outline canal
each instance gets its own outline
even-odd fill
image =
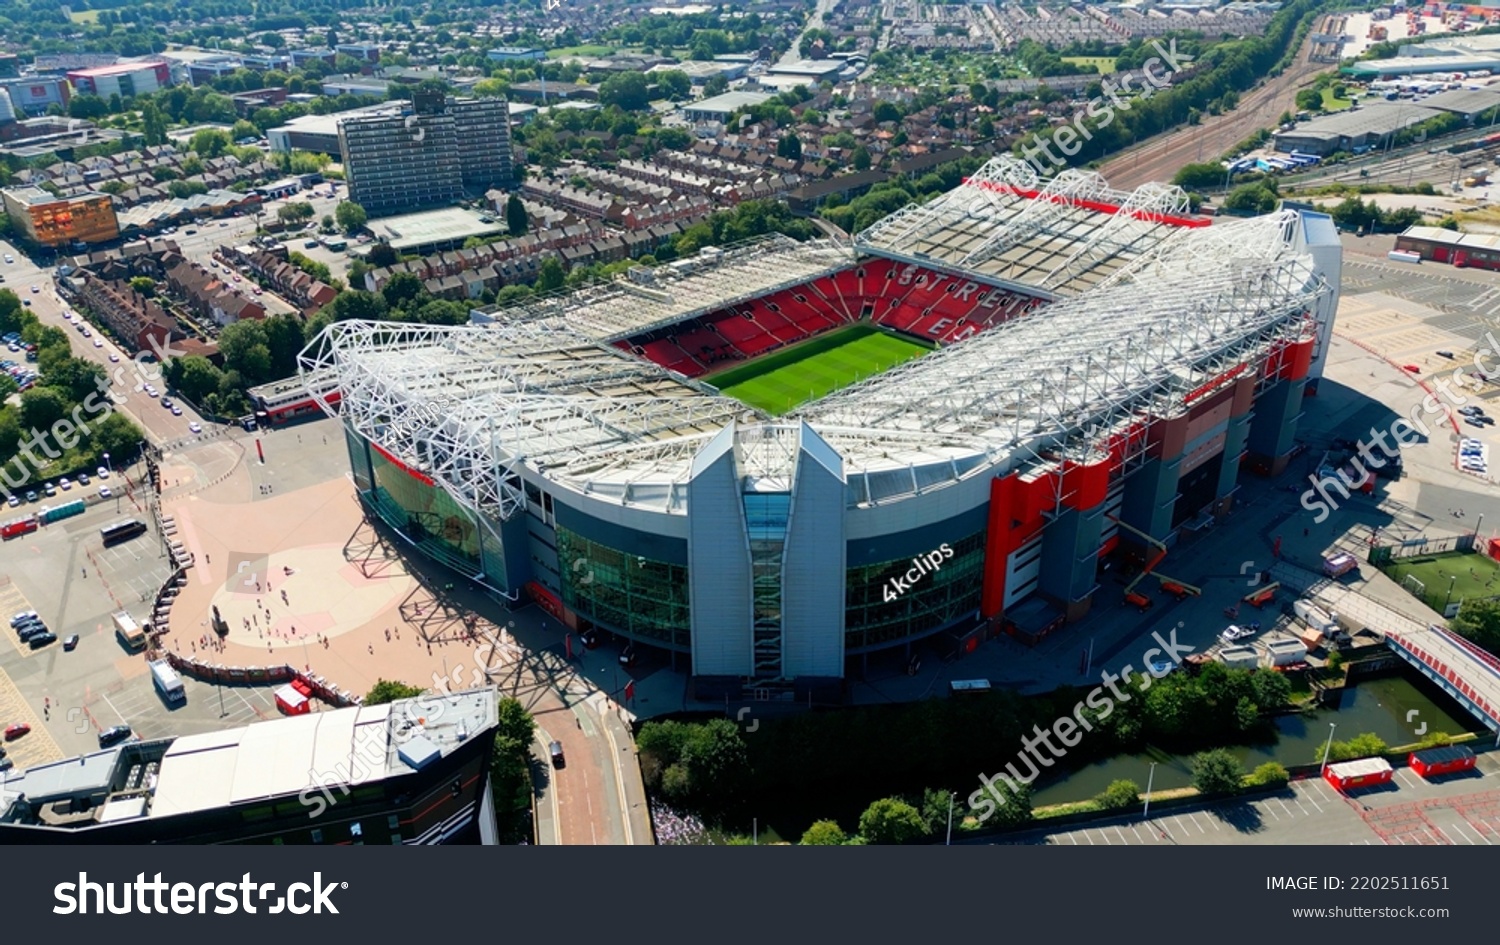
[[[1329,737],[1329,725],[1335,725],[1334,739],[1342,741],[1364,733],[1374,734],[1390,745],[1411,744],[1432,733],[1443,732],[1454,735],[1478,729],[1477,723],[1461,712],[1448,697],[1406,674],[1362,680],[1344,691],[1339,707],[1321,709],[1312,714],[1286,715],[1276,719],[1276,741],[1254,746],[1230,746],[1229,750],[1242,760],[1246,771],[1271,760],[1289,766],[1318,762]],[[1075,770],[1065,778],[1038,785],[1032,801],[1036,807],[1086,800],[1102,792],[1113,781],[1123,779],[1136,781],[1144,791],[1150,778],[1153,791],[1191,786],[1191,758],[1158,751],[1118,756]],[[1157,763],[1152,779],[1151,763]]]

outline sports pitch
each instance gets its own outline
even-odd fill
[[[1408,575],[1413,576],[1425,586],[1425,593],[1431,599],[1435,594],[1440,603],[1446,598],[1454,602],[1470,598],[1487,598],[1500,595],[1500,565],[1485,555],[1474,553],[1452,552],[1398,560],[1385,573],[1403,585]],[[1451,599],[1448,592],[1451,584],[1452,590]]]
[[[932,350],[929,346],[889,334],[870,326],[856,325],[820,336],[787,349],[705,379],[722,393],[773,416],[783,414],[797,406],[918,357]]]

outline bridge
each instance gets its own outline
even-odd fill
[[[1383,636],[1387,646],[1500,736],[1500,660],[1446,628],[1417,619],[1409,613],[1403,613],[1388,604],[1356,592],[1318,574],[1285,562],[1280,562],[1271,569],[1272,577],[1317,601],[1327,609],[1365,625]]]
[[[1419,631],[1387,632],[1385,638],[1388,646],[1477,717],[1483,720],[1488,728],[1500,734],[1500,660],[1451,631],[1435,624]]]

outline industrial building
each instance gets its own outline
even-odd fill
[[[529,597],[571,629],[604,631],[667,653],[705,699],[751,687],[769,692],[824,691],[884,652],[904,660],[924,640],[955,652],[1002,631],[1027,641],[1088,612],[1112,557],[1141,561],[1230,511],[1243,473],[1279,475],[1293,454],[1302,405],[1321,375],[1337,303],[1342,250],[1331,217],[1293,209],[1229,223],[1191,216],[1185,192],[1160,184],[1118,193],[1096,173],[1070,170],[1043,180],[1026,163],[1000,156],[944,196],[901,210],[860,233],[854,246],[768,237],[632,273],[609,284],[475,311],[473,325],[449,327],[338,322],[303,352],[304,371],[332,371],[342,403],[324,407],[343,422],[355,484],[366,509],[417,550],[505,598]],[[713,373],[813,336],[854,326],[934,343],[936,350],[775,416],[719,392]]]
[[[1357,109],[1350,109],[1300,122],[1292,130],[1275,132],[1272,145],[1278,152],[1289,153],[1293,151],[1323,156],[1339,152],[1356,153],[1384,145],[1389,137],[1401,130],[1444,114],[1442,109],[1404,102],[1373,101]]]
[[[1419,254],[1422,260],[1451,264],[1458,268],[1474,268],[1500,271],[1500,236],[1480,233],[1466,233],[1433,226],[1413,225],[1397,237],[1394,250]]]
[[[101,193],[84,193],[66,197],[57,197],[39,187],[28,186],[0,190],[5,211],[15,229],[22,239],[40,246],[59,247],[74,243],[97,243],[112,240],[120,236],[116,214],[110,195]]]
[[[151,93],[171,85],[170,66],[164,61],[119,63],[115,65],[69,71],[66,76],[78,94],[93,94],[106,99],[116,94],[124,98]]]
[[[488,769],[497,723],[497,692],[487,688],[291,716],[236,728],[150,741],[131,741],[84,756],[0,774],[0,844],[238,844],[425,845],[496,842]]]
[[[349,188],[349,199],[361,205],[372,217],[449,204],[462,198],[466,188],[482,191],[507,182],[514,176],[507,102],[496,98],[457,99],[438,94],[416,93],[410,105],[395,113],[349,118],[338,123],[340,152]]]

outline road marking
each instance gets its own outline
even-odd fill
[[[1079,845],[1076,837],[1076,831],[1065,834],[1071,841],[1075,845]]]
[[[1304,794],[1299,793],[1299,796],[1305,797],[1317,809],[1319,813],[1323,813],[1323,808],[1317,801],[1311,789]]]
[[[1139,841],[1144,842],[1146,841],[1141,835],[1135,824],[1131,824],[1132,831],[1136,836]]]
[[[1469,832],[1463,829],[1461,825],[1454,823],[1449,827],[1471,845],[1477,845],[1470,836]]]
[[[101,698],[115,713],[121,724],[125,724],[129,721],[124,714],[119,710],[109,698],[107,694],[101,694]]]
[[[1281,818],[1277,815],[1267,806],[1257,806],[1258,809],[1271,816],[1273,820],[1279,821]]]
[[[1124,834],[1119,825],[1115,825],[1114,828],[1121,839],[1123,844],[1129,845],[1129,840]]]
[[[1294,819],[1292,812],[1286,805],[1283,799],[1276,798],[1277,803],[1281,805],[1288,818]]]

